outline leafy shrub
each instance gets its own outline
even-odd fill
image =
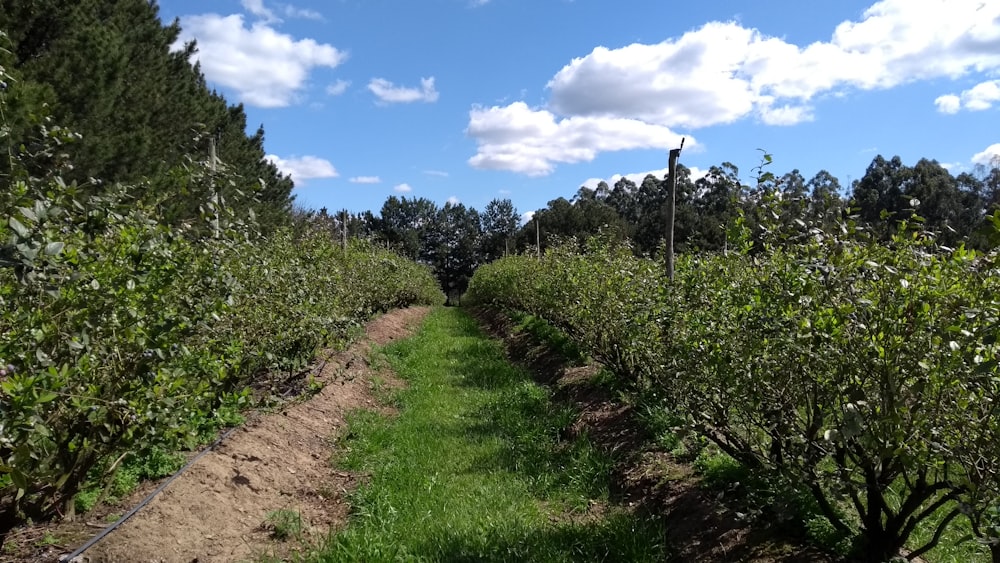
[[[303,369],[321,346],[340,344],[369,316],[398,306],[444,301],[428,268],[362,242],[344,249],[314,226],[281,229],[264,237],[257,232],[252,212],[243,218],[215,189],[221,185],[235,184],[237,171],[189,160],[155,185],[169,193],[188,193],[201,218],[174,224],[160,214],[160,206],[149,198],[150,185],[91,187],[63,183],[55,167],[33,177],[38,154],[55,154],[60,143],[72,139],[59,129],[39,127],[38,152],[29,154],[26,148],[8,147],[9,173],[0,182],[0,535],[25,517],[40,518],[59,513],[73,516],[75,497],[94,470],[127,453],[194,447],[222,424],[238,422],[237,410],[247,404],[246,387]],[[9,143],[8,130],[0,127],[0,146]],[[0,91],[0,110],[7,100]]]
[[[910,555],[915,558],[935,545],[953,520],[965,514],[984,543],[996,538],[1000,449],[1000,382],[997,378],[1000,320],[1000,264],[997,252],[983,255],[961,248],[946,248],[904,223],[889,244],[877,243],[847,221],[838,236],[807,228],[792,241],[784,234],[780,243],[732,244],[740,252],[681,256],[673,284],[660,274],[658,265],[594,240],[585,255],[570,247],[552,249],[540,260],[522,256],[503,259],[478,270],[469,287],[476,301],[541,316],[574,337],[588,355],[601,360],[624,381],[650,386],[687,426],[749,469],[771,473],[808,490],[835,534],[818,534],[831,538],[858,531],[857,552],[879,562],[895,555],[920,524],[936,514],[939,529]],[[730,231],[745,238],[746,228]]]

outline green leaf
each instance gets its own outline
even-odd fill
[[[30,230],[21,223],[14,217],[10,217],[8,223],[11,228],[22,238],[26,238],[30,234]]]
[[[51,256],[57,255],[62,252],[66,244],[62,242],[49,242],[46,246],[44,251],[46,255]]]
[[[17,209],[24,217],[30,221],[34,222],[38,220],[38,217],[35,212],[28,208],[22,207],[18,207]]]
[[[58,394],[51,391],[47,391],[40,394],[37,399],[37,403],[45,403],[50,402],[58,398]],[[41,428],[45,428],[46,432],[49,430],[45,427],[38,424],[35,428],[37,432]],[[43,432],[38,432],[41,434]],[[42,434],[47,436],[47,434]]]

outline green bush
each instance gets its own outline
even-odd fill
[[[318,227],[308,224],[278,230],[265,237],[257,232],[253,215],[237,217],[234,206],[217,195],[216,186],[236,183],[236,171],[191,161],[156,182],[167,193],[187,193],[200,208],[201,218],[175,224],[162,217],[147,185],[101,187],[65,185],[54,168],[41,178],[30,175],[24,163],[38,156],[12,146],[8,154],[11,173],[0,181],[0,535],[24,517],[41,518],[60,512],[72,515],[74,498],[94,469],[126,453],[192,447],[224,423],[234,423],[248,396],[244,389],[276,374],[284,377],[308,365],[319,347],[343,343],[366,318],[395,307],[444,301],[429,270],[382,249],[357,241],[344,250]],[[68,138],[61,130],[40,128],[39,153],[52,152]],[[7,130],[0,127],[0,145],[8,145]]]
[[[594,240],[582,255],[574,246],[552,249],[540,260],[522,256],[507,258],[478,269],[469,290],[478,302],[541,316],[573,337],[587,354],[602,361],[624,381],[649,386],[686,425],[750,470],[770,473],[809,491],[834,534],[816,534],[828,536],[858,533],[857,552],[879,562],[896,554],[922,522],[937,521],[942,533],[955,518],[967,517],[984,543],[997,537],[1000,466],[1000,380],[996,376],[1000,351],[1000,256],[938,246],[932,236],[911,231],[905,223],[890,244],[877,243],[845,222],[842,235],[830,236],[816,229],[792,242],[730,245],[740,252],[679,257],[675,282],[664,278],[657,263],[634,257],[625,249]],[[918,556],[941,539],[933,530],[926,545],[914,546]]]

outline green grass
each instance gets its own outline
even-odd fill
[[[352,497],[353,516],[349,524],[308,560],[319,561],[658,561],[667,558],[661,532],[654,521],[633,515],[607,501],[611,460],[594,449],[586,439],[562,440],[563,431],[573,420],[573,412],[550,401],[548,390],[533,383],[527,373],[506,363],[500,344],[485,337],[467,314],[456,308],[437,308],[416,336],[383,350],[388,362],[410,385],[392,400],[401,412],[391,419],[369,411],[353,414],[348,432],[338,440],[341,467],[370,473],[371,477]]]

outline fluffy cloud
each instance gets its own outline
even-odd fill
[[[319,43],[312,39],[295,40],[291,35],[278,32],[265,22],[258,22],[247,27],[241,15],[220,16],[215,14],[182,17],[182,32],[175,49],[192,40],[197,40],[198,52],[194,57],[201,65],[202,70],[209,80],[235,91],[241,100],[249,105],[261,107],[282,107],[290,105],[304,85],[311,70],[318,67],[334,68],[346,60],[346,54],[330,45]],[[260,2],[247,1],[247,5],[267,11]]]
[[[298,8],[294,6],[285,4],[287,5],[282,5],[282,11],[287,18],[308,19],[317,21],[321,21],[324,19],[321,13],[317,12],[318,11],[302,8]]]
[[[960,96],[950,94],[937,97],[934,102],[939,112],[949,114],[954,114],[960,111],[962,104]]]
[[[700,127],[731,122],[754,114],[766,123],[788,125],[813,118],[808,102],[818,95],[846,88],[883,89],[918,80],[960,76],[969,72],[1000,69],[1000,3],[986,3],[975,0],[885,0],[868,8],[859,22],[846,21],[835,27],[830,40],[801,47],[733,23],[710,22],[677,38],[652,45],[635,44],[612,50],[602,47],[562,68],[550,82],[552,109],[565,115],[587,115],[631,118],[676,127]]]
[[[1000,71],[1000,3],[977,0],[883,0],[866,9],[858,21],[844,21],[833,29],[829,39],[800,46],[733,22],[709,22],[680,36],[654,44],[634,44],[614,49],[601,46],[563,66],[546,85],[550,93],[548,107],[527,111],[523,103],[471,112],[468,132],[479,144],[478,154],[469,161],[475,166],[533,174],[550,173],[553,163],[586,160],[601,151],[656,146],[647,137],[635,140],[635,147],[620,147],[616,133],[624,123],[637,130],[652,127],[694,129],[754,118],[767,125],[791,125],[815,119],[813,100],[824,95],[841,95],[853,89],[886,89],[916,81]],[[943,112],[960,108],[983,109],[998,101],[996,81],[986,82],[959,96],[942,96],[935,102]],[[568,143],[552,135],[552,128],[570,130],[584,118],[590,127],[604,128],[610,137]],[[487,112],[497,115],[515,114],[520,121],[504,127],[483,127]]]
[[[376,176],[357,176],[349,179],[349,182],[359,184],[377,184],[381,182],[380,177]]]
[[[276,22],[280,21],[270,9],[265,7],[262,0],[242,0],[241,4],[247,12],[266,22]]]
[[[368,89],[378,98],[381,103],[410,103],[420,101],[429,103],[437,101],[439,94],[435,88],[435,77],[421,78],[421,88],[413,88],[398,86],[383,78],[373,78],[368,85]]]
[[[1000,143],[996,143],[991,145],[981,152],[974,155],[971,160],[974,164],[980,164],[989,166],[993,165],[994,161],[1000,158]]]
[[[277,16],[273,10],[265,6],[262,0],[242,0],[241,4],[248,13],[255,16],[261,21],[265,23],[279,23],[283,20]],[[284,17],[302,19],[323,20],[322,14],[313,10],[298,8],[289,4],[278,4],[280,10]]]
[[[318,178],[334,178],[339,176],[334,166],[327,160],[314,156],[292,157],[286,159],[273,154],[265,156],[265,159],[271,161],[282,173],[290,176],[298,185],[304,185],[306,180]]]
[[[460,199],[456,196],[450,196],[446,201],[446,203],[453,205],[451,206],[456,206],[460,203]]]
[[[413,188],[409,185],[405,183],[396,185],[393,189],[398,193],[409,193],[413,191]]]
[[[352,82],[343,80],[338,80],[333,84],[328,85],[326,89],[327,94],[333,96],[338,96],[344,93]]]
[[[950,94],[938,97],[935,101],[939,111],[943,113],[953,114],[962,109],[977,111],[990,109],[995,102],[1000,102],[1000,79],[982,82],[958,95]]]
[[[679,145],[681,137],[666,127],[647,123],[634,119],[594,117],[573,117],[560,119],[548,111],[531,109],[521,101],[505,107],[475,108],[471,111],[467,133],[478,140],[479,153],[468,160],[474,168],[508,170],[532,176],[542,176],[553,172],[556,163],[572,163],[593,160],[599,152],[649,148],[668,149]],[[696,145],[694,139],[688,138],[688,146]]]

